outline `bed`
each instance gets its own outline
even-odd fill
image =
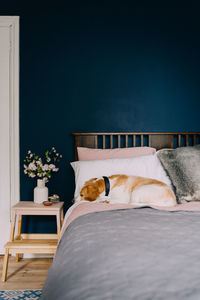
[[[151,147],[156,149],[160,156],[163,168],[169,172],[170,178],[174,178],[173,167],[181,157],[181,166],[187,162],[186,157],[192,158],[188,173],[194,180],[194,186],[191,185],[192,180],[187,181],[185,177],[179,180],[174,176],[177,196],[182,201],[175,206],[162,208],[145,206],[139,207],[128,204],[122,204],[90,203],[86,202],[73,204],[66,214],[61,237],[53,263],[49,270],[46,282],[43,289],[42,299],[47,300],[56,299],[60,300],[69,299],[81,300],[90,299],[98,300],[111,299],[200,299],[200,236],[199,231],[200,225],[199,178],[194,173],[194,169],[199,175],[200,157],[200,132],[194,133],[74,133],[74,138],[75,159],[78,159],[77,147],[84,147],[98,149],[104,149],[138,147]],[[193,192],[191,199],[184,197],[186,188]],[[166,155],[170,156],[171,162],[170,168],[167,160]],[[172,160],[173,154],[176,159]],[[184,174],[188,172],[184,170]]]

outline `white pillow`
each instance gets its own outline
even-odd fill
[[[82,161],[76,161],[70,163],[74,171],[75,175],[75,191],[74,198],[80,195],[80,191],[86,181],[94,177],[109,176],[116,174],[134,175],[149,178],[156,179],[161,181],[165,183],[171,188],[171,184],[170,180],[156,155],[156,154],[152,155],[149,155],[131,158],[121,159],[108,159],[104,160]]]

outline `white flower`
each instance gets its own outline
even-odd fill
[[[33,172],[32,174],[31,172],[30,177],[34,178],[36,176]]]
[[[30,158],[34,157],[33,156],[33,154],[30,154]]]
[[[36,166],[33,162],[31,163],[30,163],[28,167],[29,169],[30,170],[34,170],[32,171],[36,170]]]
[[[24,164],[24,168],[27,169],[28,168],[27,165]]]
[[[27,170],[24,170],[24,173],[27,174]]]
[[[49,167],[50,171],[51,170],[55,168],[55,165],[54,164],[50,164]]]
[[[38,160],[37,159],[36,164],[41,166],[42,164],[40,160]]]
[[[51,160],[48,156],[47,158],[47,162],[50,162]]]
[[[49,170],[49,165],[48,164],[44,164],[46,165],[42,166],[42,170],[45,171]]]
[[[31,150],[28,150],[28,154],[32,153],[31,152]]]
[[[53,171],[56,172],[60,169],[58,168],[54,168]]]

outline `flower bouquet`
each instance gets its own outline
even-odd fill
[[[48,189],[45,185],[45,184],[51,177],[53,172],[58,172],[59,168],[56,165],[60,160],[63,156],[57,152],[54,146],[53,148],[52,146],[51,150],[46,150],[43,158],[33,153],[32,153],[30,149],[24,160],[24,173],[28,175],[29,177],[33,178],[37,177],[37,186],[34,190],[34,202],[39,203],[41,203],[48,200]]]

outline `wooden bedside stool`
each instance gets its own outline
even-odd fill
[[[60,238],[61,227],[63,223],[63,206],[64,202],[55,203],[50,206],[45,206],[42,204],[38,204],[31,201],[21,201],[12,207],[12,220],[11,225],[10,240],[5,246],[5,253],[3,265],[2,281],[6,281],[8,264],[9,254],[16,254],[16,261],[20,260],[19,259],[19,254],[30,253],[36,254],[40,253],[47,254],[55,254],[59,238]],[[55,215],[57,223],[57,234],[21,234],[22,218],[23,215]],[[15,231],[15,227],[17,216],[18,218],[18,235],[14,238]]]

